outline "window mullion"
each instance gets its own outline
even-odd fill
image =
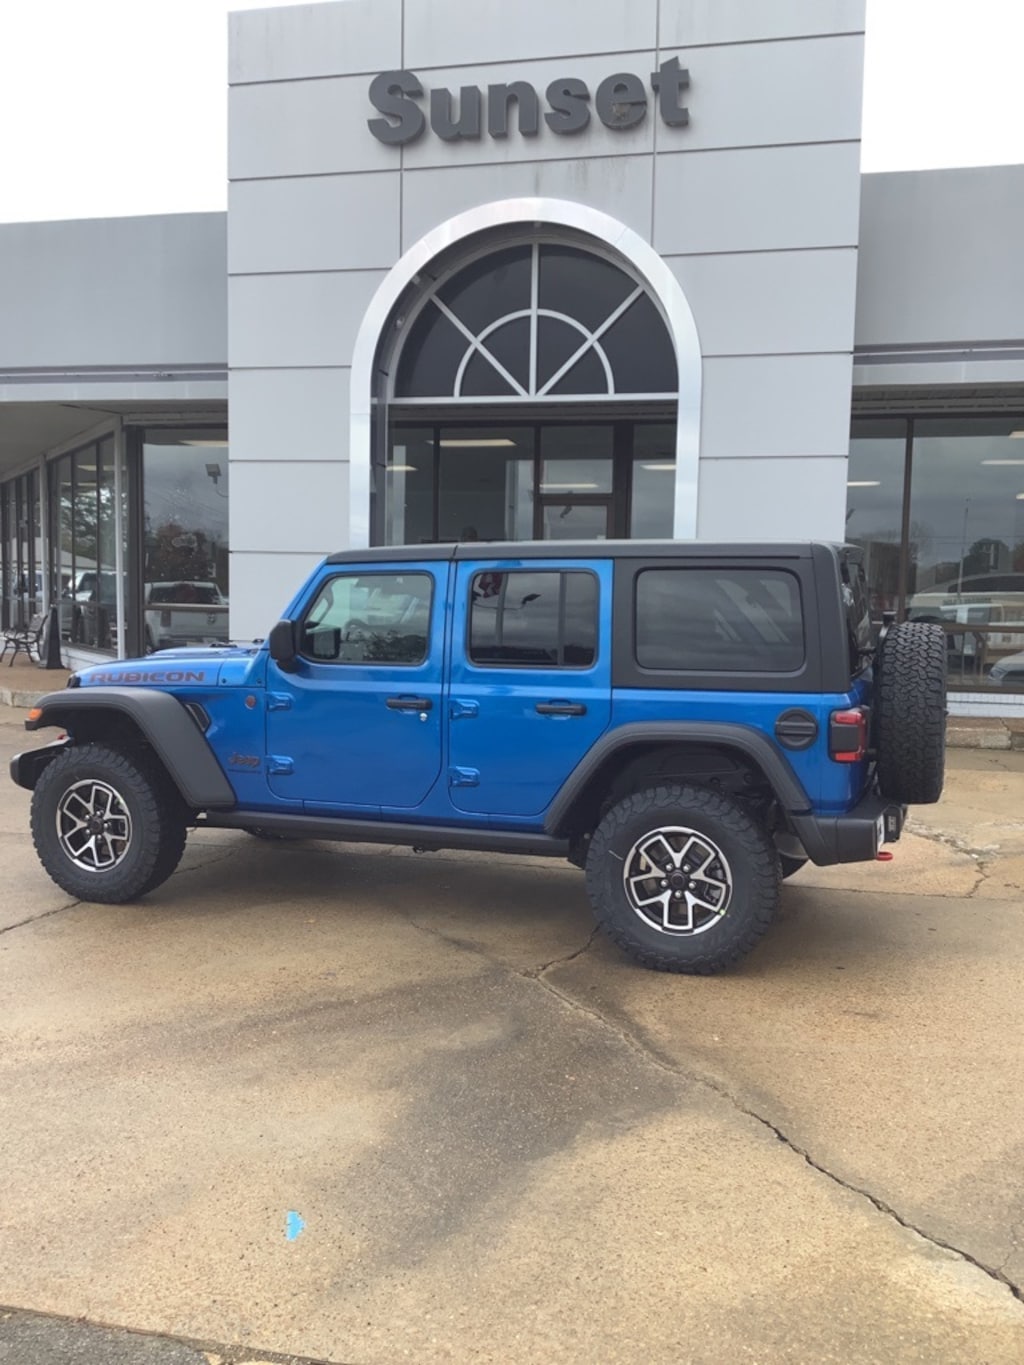
[[[539,301],[539,244],[535,242],[532,249],[531,280],[530,325],[529,396],[536,396],[537,388],[538,313]]]

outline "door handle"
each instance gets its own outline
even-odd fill
[[[432,709],[432,700],[428,698],[416,697],[397,696],[386,698],[386,707],[391,710],[423,712]]]
[[[581,716],[586,714],[586,706],[581,703],[559,702],[542,702],[536,704],[536,713],[543,715],[570,716]]]

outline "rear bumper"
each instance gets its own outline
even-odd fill
[[[874,795],[862,799],[860,803],[847,813],[836,816],[792,815],[791,820],[795,832],[810,859],[818,866],[874,860],[883,844],[895,842],[900,838],[906,817],[907,807]]]

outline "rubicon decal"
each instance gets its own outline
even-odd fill
[[[92,685],[183,684],[201,684],[208,681],[206,670],[190,670],[146,671],[119,670],[92,674],[83,680],[85,685]]]
[[[507,138],[514,110],[519,134],[524,137],[537,137],[541,126],[541,99],[532,83],[520,80],[487,85],[486,95],[477,85],[462,85],[457,96],[444,86],[429,91],[429,127],[444,141],[477,140],[483,135],[485,113],[487,135],[497,139]],[[428,120],[419,102],[427,93],[419,77],[410,70],[390,70],[376,76],[369,87],[369,101],[382,117],[368,119],[369,131],[383,144],[399,146],[413,142],[425,132]],[[622,131],[637,127],[646,119],[649,101],[647,87],[638,75],[620,71],[603,79],[597,87],[592,103],[600,121],[611,130]],[[585,81],[574,77],[558,77],[546,87],[543,121],[555,135],[581,133],[591,121],[591,92]],[[676,56],[665,61],[648,77],[662,121],[670,128],[682,128],[689,124],[689,110],[680,102],[690,83],[689,73]]]

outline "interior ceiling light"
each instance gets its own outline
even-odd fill
[[[439,444],[443,448],[506,448],[515,446],[515,441],[507,438],[447,438],[440,440]]]
[[[642,469],[650,471],[675,470],[675,461],[663,461],[657,462],[644,463],[641,465]]]
[[[1016,459],[988,459],[980,461],[983,466],[1024,466],[1024,458]]]
[[[595,482],[567,483],[550,483],[545,482],[541,484],[541,493],[556,492],[571,492],[592,491],[597,490],[598,486]]]
[[[1016,500],[1024,501],[1024,492],[1016,494]]]
[[[1010,438],[1019,439],[1024,439],[1024,428],[1010,431]]]
[[[184,439],[181,443],[188,446],[206,448],[226,448],[229,444],[228,440],[224,438],[212,439]]]
[[[416,472],[418,467],[408,464],[394,464],[387,466],[387,472],[391,473],[396,472]]]
[[[880,486],[880,480],[861,480],[857,481],[847,481],[847,488],[859,488],[876,487]]]

